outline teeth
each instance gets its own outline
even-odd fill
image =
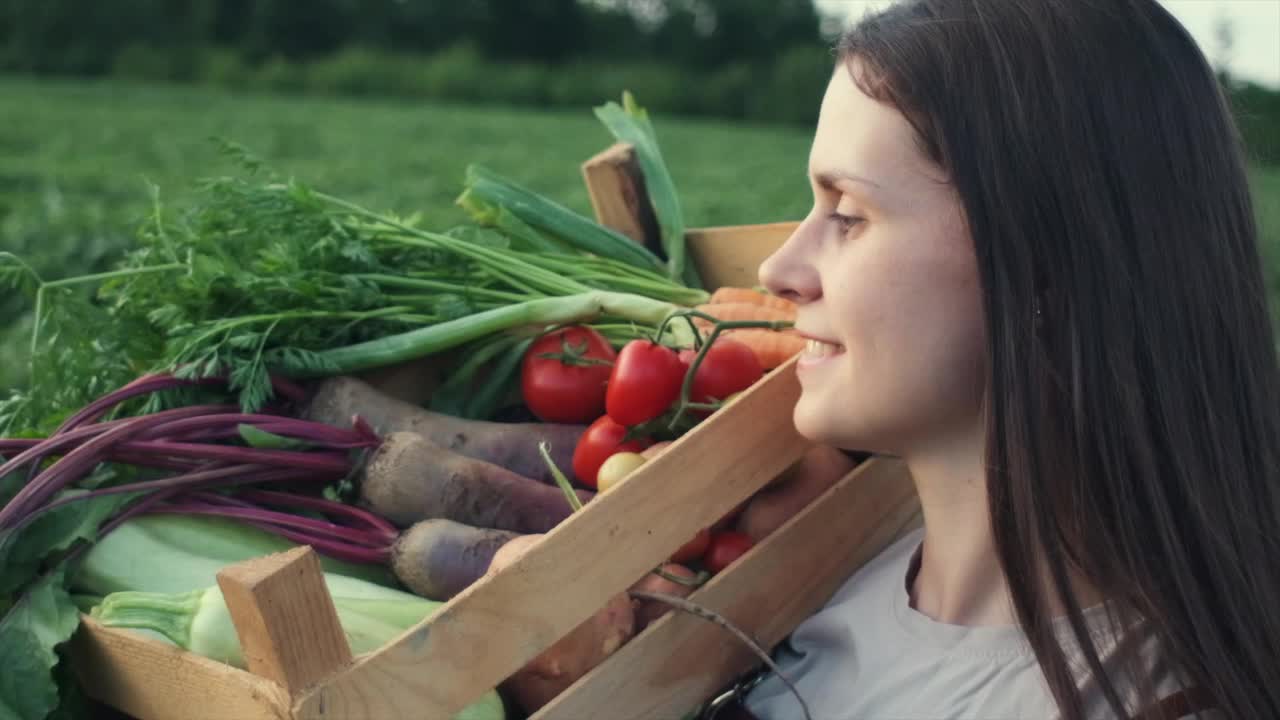
[[[833,355],[840,351],[840,347],[836,345],[816,340],[811,339],[807,341],[806,352],[809,356],[821,358]]]

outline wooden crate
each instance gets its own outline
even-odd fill
[[[472,585],[429,618],[376,652],[352,658],[312,552],[305,548],[228,567],[219,576],[250,669],[238,670],[124,630],[108,629],[87,618],[71,644],[74,665],[90,695],[141,720],[197,719],[447,719],[505,679],[671,555],[684,541],[734,508],[798,459],[810,444],[796,433],[790,417],[799,392],[792,362],[775,370],[727,408],[712,415],[608,494],[596,497],[509,567]],[[795,517],[689,597],[749,631],[763,647],[772,647],[815,610],[866,560],[920,521],[910,476],[899,461],[877,457],[863,462]],[[759,661],[713,622],[674,611],[653,624],[536,714],[531,720],[679,718]],[[794,223],[696,229],[688,232],[689,252],[709,287],[754,285],[757,265],[794,229]],[[607,198],[639,193],[623,147],[612,148],[583,165],[599,220],[644,240],[644,224],[634,220],[636,202],[611,203]]]

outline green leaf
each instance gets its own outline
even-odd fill
[[[96,538],[99,526],[135,495],[129,494],[101,496],[63,506],[43,514],[30,524],[16,531],[10,530],[0,531],[0,595],[9,594],[19,589],[38,573],[41,564],[48,556],[65,550],[80,539],[90,541]],[[79,489],[60,493],[59,498],[87,492]]]
[[[511,240],[499,232],[490,228],[467,225],[461,225],[447,230],[444,234],[472,244],[485,247],[506,249],[511,247]]]
[[[493,363],[492,368],[483,386],[473,395],[466,408],[464,418],[489,420],[515,388],[520,379],[520,367],[524,354],[535,338],[529,337],[519,339],[511,346],[504,349]]]
[[[460,417],[468,417],[473,398],[478,392],[477,377],[483,374],[486,367],[493,361],[514,346],[519,340],[513,336],[502,334],[481,339],[470,345],[464,352],[458,366],[448,377],[431,395],[429,408],[433,411]]]
[[[242,423],[237,426],[238,431],[242,439],[251,447],[259,449],[294,450],[301,450],[313,447],[311,443],[296,439],[286,437],[265,431],[252,425]]]
[[[59,703],[59,692],[51,671],[58,662],[55,648],[70,637],[79,625],[78,611],[64,587],[64,569],[59,567],[36,582],[0,620],[0,682],[0,720],[43,720]]]
[[[34,296],[37,288],[42,281],[32,268],[15,254],[8,252],[0,252],[0,288],[8,287]]]

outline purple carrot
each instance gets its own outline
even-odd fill
[[[325,499],[291,493],[250,489],[237,491],[237,497],[263,505],[282,507],[295,507],[316,510],[328,516],[339,515],[363,524],[374,530],[381,531],[389,537],[393,537],[399,534],[398,529],[389,521],[371,512],[345,503],[335,502]]]
[[[58,462],[38,475],[18,492],[0,512],[0,530],[12,525],[16,517],[26,513],[46,502],[59,491],[76,480],[102,460],[106,450],[116,443],[129,438],[151,427],[168,421],[170,417],[160,417],[156,414],[134,418],[83,443],[67,454]],[[208,406],[195,406],[174,410],[175,417],[200,415],[208,413]]]
[[[197,378],[179,378],[169,373],[154,373],[140,377],[124,386],[96,400],[67,419],[54,431],[55,436],[71,430],[86,422],[92,422],[112,408],[131,398],[158,391],[196,385],[208,385],[226,383],[226,378],[222,376],[213,376]],[[301,387],[279,376],[271,376],[272,389],[295,403],[304,399],[309,395]]]
[[[247,520],[276,523],[282,526],[311,532],[319,536],[327,536],[357,544],[377,547],[389,545],[399,533],[394,531],[386,532],[352,528],[317,519],[262,508],[252,503],[206,491],[185,494],[180,502],[171,503],[184,508],[208,508],[220,506],[236,509],[235,515]]]
[[[297,529],[290,526],[297,517],[283,513],[268,511],[251,512],[241,507],[183,502],[156,504],[147,511],[153,514],[167,513],[176,514],[217,516],[236,520],[298,543],[312,546],[317,552],[344,560],[368,564],[385,564],[390,556],[390,543],[354,543],[311,529]]]
[[[60,436],[53,436],[43,439],[0,466],[0,478],[28,463],[38,463],[44,456],[61,455],[63,451],[76,446],[91,438],[97,437],[106,432],[113,431],[139,418],[126,418],[70,431]],[[218,413],[235,407],[230,405],[207,405],[173,409],[155,413],[144,417],[162,422],[166,422],[172,419],[191,415],[194,410],[201,409],[209,413]]]
[[[263,465],[290,467],[318,472],[342,473],[350,469],[350,463],[344,453],[328,451],[300,451],[259,449],[238,446],[157,441],[132,441],[118,445],[125,450],[160,455],[171,455],[235,463],[253,463]]]
[[[226,488],[244,485],[277,482],[302,479],[313,479],[317,482],[328,481],[337,478],[320,476],[291,469],[273,469],[255,465],[225,465],[209,464],[204,467],[174,476],[101,488],[79,494],[61,497],[18,518],[10,530],[17,530],[23,528],[45,513],[64,506],[102,496],[138,492],[152,495],[213,487]]]
[[[94,421],[112,408],[131,398],[161,390],[194,385],[225,383],[221,378],[180,379],[166,373],[158,373],[143,376],[112,392],[97,399],[68,418],[53,432],[55,436],[69,431],[85,423]]]

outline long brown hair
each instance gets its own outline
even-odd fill
[[[1153,0],[908,0],[863,20],[840,41],[842,61],[865,92],[898,108],[915,127],[924,149],[949,176],[964,206],[978,261],[988,333],[987,483],[994,538],[1018,618],[1065,720],[1083,719],[1086,710],[1051,615],[1042,577],[1065,609],[1080,653],[1116,716],[1130,717],[1126,682],[1146,705],[1156,699],[1135,658],[1121,678],[1104,669],[1068,577],[1079,572],[1110,599],[1116,628],[1142,619],[1154,633],[1166,658],[1232,719],[1280,718],[1280,392],[1277,363],[1241,143],[1213,70],[1184,28]]]

